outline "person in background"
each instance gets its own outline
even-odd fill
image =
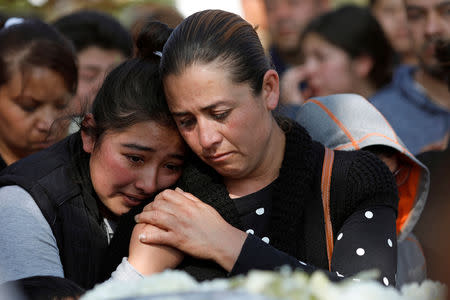
[[[296,66],[300,65],[302,61],[302,57],[300,49],[301,45],[300,36],[306,25],[314,18],[328,10],[330,6],[330,0],[264,0],[267,19],[267,24],[271,42],[270,43],[269,52],[276,70],[280,78],[280,93],[283,98],[284,93],[285,79],[288,83],[292,82],[292,74],[285,76],[285,72]],[[291,112],[291,108],[284,105],[282,100],[277,109],[278,113],[295,119],[295,115]],[[297,84],[295,88],[298,90],[305,84]]]
[[[391,84],[369,99],[386,118],[407,147],[414,155],[431,150],[444,150],[448,145],[450,126],[450,94],[446,80],[447,76],[445,69],[435,56],[436,49],[440,43],[450,41],[450,20],[447,13],[450,9],[450,2],[443,0],[404,0],[414,51],[418,60],[418,67],[404,65],[397,68]]]
[[[81,10],[61,17],[53,22],[53,26],[59,30],[66,38],[73,42],[77,53],[79,70],[78,85],[76,96],[71,106],[71,110],[74,115],[80,114],[90,107],[103,81],[108,73],[125,59],[132,56],[133,52],[133,44],[130,33],[113,17],[102,12]],[[71,126],[71,133],[78,130],[78,126]]]
[[[430,175],[427,167],[423,164],[409,152],[380,112],[363,97],[353,94],[338,94],[324,97],[312,98],[305,102],[299,111],[296,120],[307,129],[313,139],[332,149],[349,151],[362,149],[376,154],[389,168],[395,177],[399,194],[399,202],[397,220],[397,267],[396,282],[397,286],[412,282],[421,282],[427,277],[426,266],[426,260],[419,242],[412,232],[421,215],[426,203],[430,181]]]
[[[377,90],[388,84],[391,80],[394,52],[380,25],[367,8],[352,5],[348,5],[326,13],[312,20],[306,27],[301,36],[301,51],[304,57],[303,65],[293,68],[286,73],[281,83],[282,87],[281,101],[286,105],[295,120],[295,114],[304,100],[314,96],[323,96],[340,93],[354,93],[359,94],[366,98],[372,97]],[[300,82],[306,82],[306,87],[302,90],[298,89]]]
[[[391,44],[395,50],[396,54],[395,61],[398,64],[406,64],[417,65],[417,58],[413,50],[411,36],[408,26],[406,11],[404,5],[403,0],[369,0],[369,8],[382,27]]]
[[[3,170],[0,180],[0,282],[35,276],[54,276],[69,279],[84,289],[89,289],[104,279],[99,277],[106,251],[119,217],[134,207],[143,203],[155,193],[174,184],[181,175],[186,148],[167,107],[162,88],[158,68],[160,57],[142,46],[138,57],[126,61],[113,70],[106,78],[93,103],[92,112],[86,114],[80,130],[53,146],[19,161]],[[126,258],[110,277],[132,279],[137,277],[136,268]],[[160,247],[152,250],[161,252]],[[164,265],[164,260],[156,263]]]
[[[299,65],[301,62],[300,45],[300,35],[303,30],[310,20],[326,11],[330,4],[328,0],[264,0],[266,10],[268,27],[271,39],[271,45],[269,50],[276,70],[281,78],[285,70],[292,66]]]
[[[243,274],[253,269],[274,270],[285,264],[310,272],[316,269],[330,269],[329,276],[335,279],[353,275],[363,270],[375,268],[381,270],[379,280],[386,285],[394,285],[396,268],[396,241],[395,224],[398,196],[393,176],[385,164],[372,154],[362,151],[336,152],[333,172],[343,173],[340,190],[344,191],[345,201],[330,202],[330,212],[333,221],[329,223],[336,243],[333,253],[327,252],[320,184],[325,151],[322,144],[312,141],[305,129],[293,121],[275,118],[272,114],[278,103],[279,91],[278,75],[267,56],[253,27],[239,16],[220,10],[205,10],[191,15],[172,31],[165,45],[162,36],[148,37],[148,44],[155,52],[162,51],[160,69],[168,106],[184,139],[196,155],[186,162],[186,166],[175,190],[167,189],[157,195],[142,211],[132,211],[118,229],[110,248],[116,255],[115,263],[120,262],[130,249],[129,260],[136,261],[141,274],[151,274],[155,271],[147,266],[146,261],[157,261],[163,258],[145,254],[145,247],[157,245],[166,246],[185,255],[183,260],[173,260],[172,266],[185,270],[200,280]],[[137,247],[142,249],[141,255],[134,256]]]
[[[14,18],[8,20],[4,27],[0,30],[0,170],[13,163],[33,153],[46,148],[66,136],[68,123],[60,119],[73,99],[77,86],[77,75],[76,56],[71,44],[64,37],[48,24],[37,20],[26,20]]]

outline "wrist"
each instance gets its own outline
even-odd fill
[[[221,237],[221,241],[226,241],[226,243],[222,243],[216,251],[214,251],[215,255],[216,256],[212,259],[224,268],[227,272],[231,271],[237,260],[241,251],[243,245],[247,237],[246,233],[230,225],[226,233]]]

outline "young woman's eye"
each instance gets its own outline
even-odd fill
[[[182,165],[172,164],[167,164],[165,167],[170,170],[176,172],[178,172],[182,170]]]
[[[127,159],[134,164],[142,163],[143,161],[143,159],[141,157],[133,155],[126,155]]]

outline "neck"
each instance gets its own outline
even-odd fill
[[[11,164],[20,159],[15,153],[0,141],[0,154],[5,163],[9,166]]]
[[[283,161],[286,139],[285,134],[273,118],[273,125],[264,154],[258,165],[258,167],[244,178],[225,178],[224,181],[231,198],[238,198],[255,192],[260,190],[275,180],[278,176]]]
[[[420,69],[415,73],[415,80],[425,89],[427,94],[434,103],[450,111],[450,94],[448,85],[445,81],[437,79],[429,74]]]

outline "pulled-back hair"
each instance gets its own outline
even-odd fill
[[[367,55],[373,59],[373,66],[369,74],[369,80],[374,84],[377,89],[380,88],[391,81],[393,66],[394,51],[387,38],[384,33],[383,29],[367,8],[359,7],[355,5],[345,5],[338,9],[324,14],[314,19],[307,25],[302,34],[301,39],[302,43],[308,34],[314,33],[345,52],[352,58],[356,58],[365,55]]]
[[[133,49],[133,43],[130,34],[118,21],[108,14],[96,11],[82,10],[62,17],[56,20],[53,24],[63,35],[74,43],[77,52],[81,52],[87,48],[93,46],[109,50],[117,50],[122,53],[125,57],[131,57]]]
[[[97,139],[101,138],[102,134],[108,130],[119,131],[144,121],[154,121],[164,126],[176,129],[176,126],[172,118],[166,102],[159,72],[159,68],[160,56],[154,53],[154,47],[158,48],[155,44],[161,49],[163,44],[167,37],[164,33],[169,34],[168,27],[160,22],[151,26],[145,26],[137,41],[137,56],[124,62],[110,72],[107,76],[94,100],[92,107],[92,112],[95,122],[95,128],[86,127],[82,124],[81,129],[90,133]],[[163,33],[161,41],[153,40],[153,36]]]
[[[54,71],[59,74],[63,78],[66,88],[70,93],[75,94],[77,86],[77,75],[76,56],[72,44],[53,28],[49,25],[39,20],[25,20],[24,22],[7,27],[0,30],[0,86],[9,82],[16,71],[21,71],[24,75],[29,67],[44,67]]]
[[[263,78],[267,70],[272,69],[271,61],[266,55],[256,32],[250,24],[239,16],[232,13],[219,10],[204,10],[191,15],[176,27],[164,46],[160,69],[163,78],[171,74],[179,74],[192,65],[198,63],[207,64],[216,61],[224,69],[229,71],[232,81],[236,83],[249,83],[255,94],[260,94]]]

